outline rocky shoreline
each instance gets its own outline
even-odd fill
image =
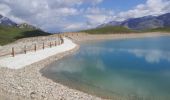
[[[0,86],[0,97],[9,100],[81,100],[100,100],[101,98],[96,97],[79,91],[77,90],[71,89],[68,87],[58,83],[53,82],[53,81],[42,76],[40,72],[39,71],[46,66],[52,62],[62,58],[74,52],[79,48],[77,46],[76,48],[68,52],[65,52],[48,58],[40,62],[27,66],[24,68],[19,70],[15,70],[4,68],[0,68],[0,79],[1,77]]]
[[[65,36],[66,36],[70,38],[74,41],[79,43],[80,42],[95,41],[107,40],[118,39],[125,39],[140,38],[146,38],[153,37],[166,36],[170,36],[170,33],[153,32],[152,32],[148,33],[130,33],[126,34],[128,33],[111,34],[95,34],[91,35],[93,34],[81,33],[65,33],[64,37]],[[72,35],[72,34],[76,34],[77,35]]]

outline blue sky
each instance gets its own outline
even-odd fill
[[[170,12],[170,0],[0,0],[0,14],[1,14],[9,18],[18,23],[22,23],[25,22],[36,26],[39,27],[44,30],[50,32],[55,32],[76,31],[86,29],[93,28],[101,24],[106,23],[110,21],[120,21],[125,20],[129,18],[134,18],[141,17],[149,15],[158,15]]]
[[[103,8],[116,10],[119,11],[126,11],[131,9],[135,7],[136,5],[141,4],[146,2],[146,0],[104,0],[103,3],[99,4],[98,6]]]

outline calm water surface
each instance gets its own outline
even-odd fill
[[[77,89],[86,92],[106,98],[124,97],[130,100],[134,99],[135,100],[139,99],[140,100],[146,99],[147,100],[170,100],[170,37],[158,37],[154,38],[135,39],[119,40],[112,40],[93,42],[82,43],[80,48],[77,52],[72,55],[51,64],[47,67],[41,70],[42,74],[47,77],[53,80]]]

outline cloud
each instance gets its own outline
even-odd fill
[[[82,29],[84,28],[85,24],[81,23],[71,23],[65,27],[64,30],[73,31],[77,30]],[[86,27],[87,27],[87,26],[86,25]]]
[[[10,12],[10,8],[6,5],[4,4],[0,4],[0,13],[4,15],[5,15]]]
[[[27,22],[31,24],[35,25],[47,31],[63,31],[76,30],[83,27],[79,27],[77,26],[81,24],[75,21],[68,20],[69,18],[70,17],[75,16],[73,17],[80,16],[80,14],[82,14],[79,6],[83,4],[94,5],[95,5],[102,2],[102,0],[0,0],[0,13],[6,16],[19,23],[23,22]],[[73,25],[75,24],[73,23],[78,23],[78,24]]]
[[[105,22],[109,22],[112,18],[114,14],[114,12],[113,11],[102,8],[92,7],[88,7],[90,8],[87,8],[85,13],[87,13],[83,16],[88,19],[87,24],[90,25],[92,26],[90,27],[96,27],[96,26],[104,23]]]
[[[157,15],[165,13],[170,11],[170,0],[149,0],[144,4],[140,4],[135,7],[132,9],[127,11],[116,13],[112,10],[107,9],[100,7],[97,5],[105,1],[103,0],[0,0],[0,14],[2,14],[6,16],[19,23],[24,22],[35,25],[47,31],[53,32],[68,31],[73,31],[83,29],[93,28],[101,24],[106,23],[113,20],[124,20],[133,17],[139,17],[147,15]]]
[[[153,15],[159,15],[170,12],[170,0],[146,0],[148,1],[144,4],[140,4],[138,5],[133,9],[123,12],[118,13],[118,15],[114,16],[114,20],[125,20],[129,18],[135,18],[144,16]]]

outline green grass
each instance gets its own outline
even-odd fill
[[[50,34],[39,30],[27,29],[22,29],[15,27],[0,26],[0,45],[3,45],[16,41],[17,39],[29,37],[39,36],[50,35]]]
[[[162,28],[158,28],[147,30],[144,31],[146,32],[170,32],[170,27],[164,27]]]
[[[109,34],[124,33],[139,33],[154,32],[170,32],[170,27],[158,28],[146,30],[140,31],[142,30],[136,31],[138,30],[132,30],[122,26],[107,26],[105,27],[92,29],[86,30],[81,31],[81,32],[85,32],[91,34]]]
[[[105,27],[93,29],[85,30],[81,31],[84,32],[91,34],[108,34],[121,33],[128,33],[137,32],[132,30],[131,30],[127,28],[120,26],[107,26]]]

